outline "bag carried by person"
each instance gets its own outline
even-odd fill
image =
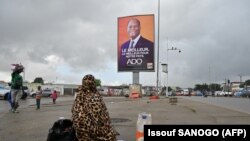
[[[78,141],[75,133],[75,129],[74,131],[72,124],[73,125],[72,121],[69,119],[60,119],[56,121],[55,121],[52,127],[52,128],[49,129],[49,132],[47,137],[47,141]]]

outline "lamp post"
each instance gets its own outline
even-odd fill
[[[168,39],[167,42],[167,66],[168,64],[168,60],[169,54],[168,56],[168,51],[174,51],[175,50],[179,52],[180,54],[181,52],[181,50],[175,47],[169,48],[168,47]],[[166,97],[168,97],[168,70],[166,71],[167,77],[166,90]],[[168,68],[167,67],[167,69],[168,69]]]
[[[161,64],[162,66],[162,72],[166,73],[167,75],[168,71],[168,64],[163,63]],[[167,84],[164,83],[164,84],[166,87],[166,98],[168,96],[167,89],[168,91],[167,86]]]

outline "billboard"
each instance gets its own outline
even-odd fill
[[[154,51],[155,45],[154,46],[155,41],[154,34],[154,15],[152,14],[150,15],[139,15],[133,16],[119,17],[118,20],[118,43],[117,56],[118,68],[118,72],[127,71],[132,71],[130,72],[137,71],[135,72],[142,71],[148,71],[152,72],[155,71]]]

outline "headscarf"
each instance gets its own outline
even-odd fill
[[[94,94],[92,93],[97,93],[97,91],[95,81],[95,77],[93,75],[89,74],[87,75],[85,75],[82,80],[82,85],[80,89],[80,91],[82,91],[84,93],[90,93]]]

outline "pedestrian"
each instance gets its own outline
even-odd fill
[[[36,98],[35,96],[36,100],[36,106],[37,106],[36,110],[39,110],[40,108],[40,106],[42,94],[41,86],[38,86],[37,89],[36,94]]]
[[[51,95],[51,97],[53,100],[53,104],[56,104],[56,100],[58,96],[57,93],[57,92],[58,91],[54,90]]]
[[[78,92],[74,101],[74,103],[72,107],[72,117],[73,127],[76,133],[76,134],[78,141],[116,141],[116,136],[120,134],[111,126],[111,122],[109,114],[107,110],[107,108],[99,92],[97,91],[94,76],[90,75],[85,75],[82,81],[82,85],[78,88]]]
[[[16,109],[19,107],[19,101],[22,95],[23,79],[21,75],[19,74],[23,72],[24,68],[21,64],[12,64],[13,68],[12,66],[12,71],[13,71],[11,75],[11,97],[12,111],[13,113],[17,113],[20,112]]]

